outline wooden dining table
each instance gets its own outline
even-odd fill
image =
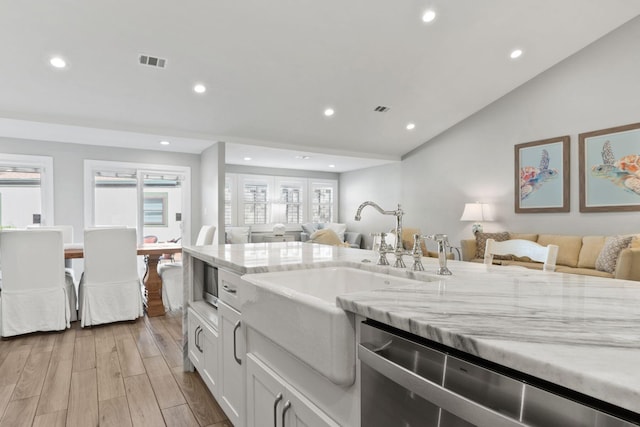
[[[162,281],[157,272],[157,268],[161,255],[166,254],[173,254],[182,252],[182,245],[174,243],[148,243],[137,246],[137,254],[145,257],[146,270],[143,282],[145,289],[143,297],[145,309],[149,317],[161,316],[165,314],[162,298]],[[65,245],[64,255],[66,259],[76,259],[84,257],[84,251],[81,244]]]

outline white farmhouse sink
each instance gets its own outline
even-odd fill
[[[336,306],[336,296],[351,293],[403,285],[420,283],[414,280],[385,275],[348,267],[328,267],[320,268],[244,275],[243,279],[248,283],[244,292],[246,299],[243,303],[242,317],[244,323],[267,337],[312,367],[333,382],[340,385],[351,385],[355,378],[355,338],[354,315],[344,311]]]

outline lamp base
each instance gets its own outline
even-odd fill
[[[483,228],[481,224],[479,223],[474,223],[472,226],[472,232],[474,235],[478,233],[479,232],[483,232]]]
[[[273,234],[276,236],[281,236],[285,234],[286,229],[284,224],[283,224],[277,223],[279,224],[274,224],[273,229]]]

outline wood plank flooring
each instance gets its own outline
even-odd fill
[[[74,427],[109,426],[154,427],[158,426],[233,427],[196,371],[192,373],[182,371],[182,312],[172,311],[161,317],[147,318],[81,329],[79,322],[73,322],[70,329],[63,332],[36,333],[0,340],[0,427],[11,426],[67,426]]]

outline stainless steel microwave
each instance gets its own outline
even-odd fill
[[[199,278],[202,282],[203,294],[202,296],[205,301],[214,306],[217,307],[218,303],[218,268],[198,259],[194,259],[195,277]]]

